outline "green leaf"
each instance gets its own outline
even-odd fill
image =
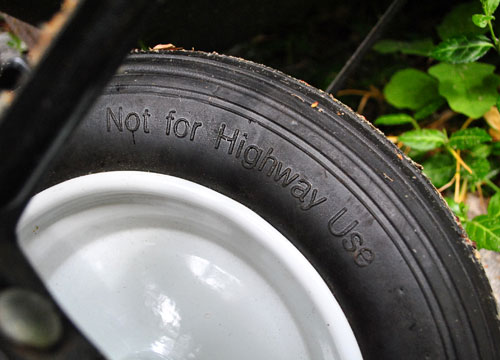
[[[472,175],[464,169],[462,169],[462,173],[464,177],[470,178],[471,186],[479,182],[484,180],[489,173],[491,169],[491,165],[489,161],[485,158],[474,158],[469,156],[464,159],[473,172]]]
[[[430,68],[428,72],[433,76],[439,80],[439,93],[446,98],[450,106],[454,111],[459,112],[473,118],[479,118],[491,108],[496,102],[498,96],[497,87],[500,83],[500,77],[494,74],[495,67],[493,65],[481,63],[459,64],[449,64],[441,63]]]
[[[402,41],[386,39],[387,40],[382,40],[376,43],[373,48],[376,51],[383,54],[395,53],[400,52],[404,54],[413,55],[428,56],[434,48],[434,43],[433,45],[432,39],[427,39],[411,41]]]
[[[500,3],[500,0],[481,0],[484,12],[487,15],[493,15],[493,14],[496,10],[498,7]]]
[[[420,163],[424,162],[427,157],[426,158],[427,151],[416,150],[411,148],[407,155],[409,157],[414,161],[418,163]]]
[[[142,51],[149,51],[149,46],[147,46],[145,42],[142,40],[138,40],[137,45]]]
[[[427,74],[421,71],[412,68],[408,68],[397,72],[393,75],[391,79],[384,89],[384,94],[388,102],[397,108],[402,109],[406,108],[413,110],[418,110],[439,96],[438,91],[438,84],[436,80]]]
[[[500,217],[492,218],[486,215],[480,215],[471,220],[466,222],[465,228],[471,240],[475,241],[479,249],[483,248],[495,251],[500,251]]]
[[[472,20],[475,25],[481,28],[485,28],[488,24],[488,21],[495,19],[495,17],[490,15],[479,14],[475,14],[472,16]]]
[[[496,194],[491,197],[488,207],[488,216],[494,218],[492,217],[496,218],[500,217],[500,193],[497,192]]]
[[[484,129],[476,127],[466,129],[462,130],[459,130],[452,134],[449,139],[449,144],[453,147],[460,150],[470,149],[478,145],[486,142],[491,141],[491,137]]]
[[[404,133],[399,136],[399,140],[411,148],[417,150],[426,151],[430,150],[435,149],[445,144],[447,140],[446,135],[442,132],[438,130],[430,129],[423,129],[421,130],[415,130],[409,131]]]
[[[431,56],[437,60],[454,64],[474,62],[486,54],[494,46],[486,36],[482,35],[475,35],[471,36],[461,36],[447,39],[436,46],[436,48],[432,51]]]
[[[467,221],[467,217],[468,207],[465,203],[461,202],[459,203],[455,202],[453,198],[447,197],[445,197],[445,200],[450,208],[460,220],[460,221],[464,223]]]
[[[416,123],[416,122],[410,115],[403,113],[399,113],[397,114],[390,114],[381,116],[376,119],[374,123],[376,125],[387,125],[389,126],[394,125],[398,125],[410,123]]]
[[[432,156],[423,163],[423,171],[425,175],[429,178],[436,188],[439,188],[449,182],[453,176],[455,171],[456,165],[454,160],[449,154],[445,153],[440,153]]]
[[[443,40],[453,37],[464,35],[483,34],[488,30],[485,28],[483,29],[476,26],[472,21],[472,15],[484,12],[479,2],[474,1],[467,3],[461,4],[453,8],[444,18],[441,24],[437,28],[438,35]]]
[[[492,145],[492,154],[500,156],[500,142],[494,142]]]
[[[471,156],[477,158],[486,158],[491,155],[492,151],[492,146],[487,144],[481,144],[476,146],[471,149]]]
[[[445,104],[446,102],[445,98],[444,98],[440,96],[433,100],[432,100],[427,104],[421,108],[416,112],[415,111],[414,117],[416,120],[420,120],[425,118],[429,116],[435,112]]]

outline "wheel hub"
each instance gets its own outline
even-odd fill
[[[321,277],[301,253],[282,235],[261,217],[236,201],[200,185],[176,177],[142,172],[110,172],[76,178],[55,186],[35,196],[23,215],[17,230],[21,247],[54,296],[71,318],[105,355],[113,359],[361,359],[359,348],[343,312]]]

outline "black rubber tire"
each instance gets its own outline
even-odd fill
[[[488,282],[463,231],[437,192],[417,167],[365,120],[328,95],[274,70],[239,59],[198,52],[137,54],[130,56],[65,148],[42,188],[88,173],[117,170],[143,170],[173,175],[202,184],[234,199],[254,210],[281,232],[307,257],[325,280],[343,309],[352,327],[365,359],[500,359],[499,345],[500,333],[495,302]]]

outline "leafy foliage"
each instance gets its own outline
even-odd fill
[[[456,202],[453,198],[447,197],[445,197],[445,200],[450,208],[452,210],[462,223],[466,223],[468,219],[467,213],[469,209],[468,210],[468,206],[465,203],[461,202]]]
[[[476,158],[471,156],[465,158],[465,161],[472,170],[472,174],[471,174],[464,170],[462,172],[464,177],[467,177],[472,183],[476,183],[481,181],[485,179],[485,178],[489,173],[491,169],[490,162],[485,158],[480,157]]]
[[[493,217],[486,215],[480,215],[465,223],[465,228],[467,232],[471,239],[475,241],[479,249],[483,248],[496,251],[500,251],[500,217]]]
[[[488,215],[480,215],[471,220],[466,222],[465,226],[469,235],[476,243],[478,247],[496,251],[500,251],[500,193],[496,193],[490,200],[488,207]]]
[[[495,12],[498,7],[500,3],[500,0],[481,0],[481,2],[484,12],[486,16],[491,16]]]
[[[500,77],[494,74],[495,67],[493,65],[481,63],[459,64],[449,64],[441,63],[430,68],[427,72],[439,80],[439,94],[443,96],[447,99],[449,105],[453,110],[473,118],[479,118],[491,108],[496,102],[498,95],[497,88],[500,84]]]
[[[420,120],[425,118],[432,114],[441,108],[446,102],[446,100],[442,97],[437,97],[421,108],[415,112],[414,117],[416,120]]]
[[[452,9],[445,17],[440,25],[437,26],[437,32],[442,40],[448,39],[454,37],[466,35],[484,34],[487,30],[485,29],[477,27],[472,21],[472,15],[482,12],[481,4],[477,1],[472,1],[472,2],[461,4]]]
[[[494,44],[484,35],[476,35],[472,36],[461,36],[448,39],[436,46],[430,54],[430,56],[440,61],[447,62],[452,64],[469,63],[477,60],[484,56],[491,48],[494,48]]]
[[[379,116],[374,124],[387,126],[412,124],[414,129],[392,137],[412,157],[417,156],[423,163],[423,171],[440,191],[452,193],[454,198],[444,196],[448,204],[462,222],[471,239],[476,242],[478,248],[500,251],[500,187],[495,184],[500,174],[500,96],[498,91],[500,79],[493,64],[476,62],[493,48],[500,55],[500,42],[494,32],[493,22],[500,0],[479,0],[456,6],[443,20],[436,30],[443,41],[430,49],[432,41],[427,40],[404,42],[389,40],[379,42],[376,50],[381,53],[402,53],[429,57],[440,62],[429,67],[426,73],[420,69],[408,68],[395,72],[384,88],[385,99],[390,105],[414,114],[404,112]],[[491,196],[487,213],[470,219],[467,215],[468,209],[464,202],[468,191],[477,193],[483,198],[483,193]],[[444,110],[441,115],[437,113],[446,103],[464,123],[449,128],[449,133],[439,130],[450,117],[450,110]],[[482,117],[487,121],[476,121],[474,127],[470,126],[473,121]],[[425,128],[428,123],[435,126]]]
[[[488,208],[488,215],[495,218],[498,217],[500,217],[500,193],[498,193],[491,197]]]
[[[456,148],[461,150],[470,149],[478,145],[486,142],[491,141],[491,137],[484,129],[475,127],[476,128],[470,128],[457,131],[450,136],[449,143],[452,147]]]
[[[492,154],[499,156],[500,156],[500,142],[498,142],[494,143],[491,147],[491,150]]]
[[[455,171],[455,161],[449,154],[445,153],[440,153],[433,156],[428,159],[422,164],[424,172],[428,178],[432,179],[433,184],[437,187],[441,187],[450,181]]]
[[[472,16],[472,20],[474,24],[480,28],[486,28],[487,25],[488,27],[488,21],[490,21],[494,19],[494,17],[490,15],[479,14],[475,14]]]
[[[396,114],[392,114],[384,115],[379,117],[375,120],[374,124],[379,125],[398,125],[410,123],[412,124],[416,122],[415,121],[410,115],[403,113],[400,113]]]
[[[490,200],[487,215],[481,215],[477,216],[470,221],[467,216],[468,208],[463,202],[457,202],[453,199],[448,197],[445,198],[450,208],[457,216],[463,224],[469,236],[476,244],[479,249],[482,248],[495,251],[500,251],[500,193],[496,193]]]
[[[492,146],[487,144],[483,144],[476,146],[471,149],[471,156],[475,157],[476,158],[486,158],[492,154]]]
[[[384,89],[384,95],[389,103],[399,109],[405,109],[417,110],[428,104],[437,97],[439,97],[437,83],[435,79],[423,72],[415,69],[410,68],[408,69],[401,70],[394,74],[390,81]]]
[[[446,143],[447,141],[446,135],[442,132],[438,130],[430,129],[424,129],[420,130],[414,130],[406,132],[400,135],[399,140],[406,145],[416,150],[425,151],[432,150],[438,148]]]
[[[434,45],[432,39],[425,39],[408,42],[404,41],[392,40],[384,40],[380,41],[374,46],[374,50],[380,53],[384,54],[395,53],[400,52],[404,54],[412,55],[429,56],[433,49],[434,49]]]

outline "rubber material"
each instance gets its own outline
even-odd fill
[[[239,59],[197,52],[179,52],[162,54],[137,54],[129,57],[67,146],[43,187],[47,187],[67,179],[94,172],[117,170],[144,170],[173,175],[202,184],[234,199],[255,211],[276,228],[304,254],[325,280],[346,314],[365,359],[499,359],[500,353],[497,343],[500,335],[496,306],[488,283],[462,230],[439,195],[417,167],[368,123],[341,104],[320,91],[271,69]]]

